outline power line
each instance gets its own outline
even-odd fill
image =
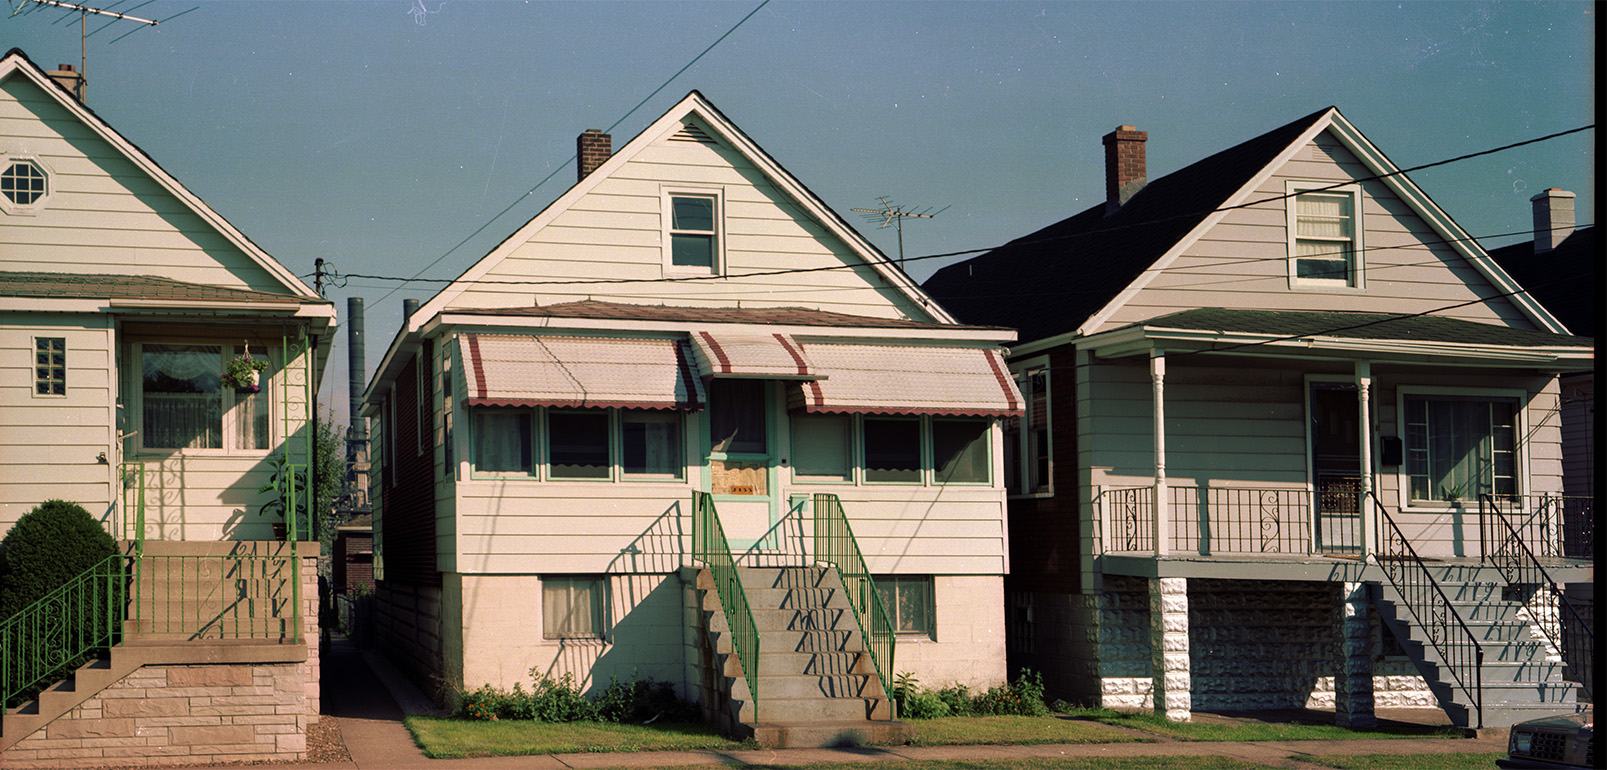
[[[516,198],[511,203],[423,268],[414,274],[414,278],[436,265],[481,233],[555,176],[561,170],[578,158],[573,154],[534,186]],[[762,2],[661,84],[611,125],[608,130],[610,132],[692,66],[733,33],[749,19],[768,4],[771,0],[762,0]],[[396,287],[375,302],[383,302],[401,288]]]

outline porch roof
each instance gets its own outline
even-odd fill
[[[1170,349],[1285,356],[1327,355],[1485,360],[1509,364],[1555,365],[1567,369],[1589,364],[1594,355],[1592,338],[1489,324],[1439,316],[1317,311],[1279,311],[1215,308],[1201,308],[1164,315],[1086,338],[1080,345],[1106,356],[1130,355],[1149,350],[1163,340]]]
[[[793,394],[790,406],[812,413],[923,414],[959,416],[1009,416],[1022,414],[1024,403],[996,349],[874,344],[806,343],[803,350],[828,378],[807,381]]]
[[[691,335],[703,375],[718,377],[752,377],[774,379],[820,379],[803,354],[801,346],[787,335],[779,333],[764,334],[760,333],[738,334],[701,330]]]

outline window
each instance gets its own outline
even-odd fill
[[[728,454],[765,454],[768,450],[766,427],[766,390],[768,383],[762,380],[714,379],[709,384],[709,418],[711,422],[712,451]]]
[[[1290,244],[1290,279],[1293,286],[1318,287],[1360,287],[1362,283],[1360,210],[1360,188],[1354,185],[1308,192],[1299,192],[1300,185],[1291,183],[1287,213]]]
[[[697,272],[716,273],[720,271],[722,248],[721,238],[722,200],[718,192],[666,192],[664,205],[665,241],[668,245],[666,270],[677,272]]]
[[[897,635],[921,635],[935,640],[935,612],[933,582],[931,576],[902,576],[883,575],[874,577],[875,586]]]
[[[21,158],[0,159],[0,203],[6,211],[13,213],[32,213],[46,201],[50,193],[49,176],[43,166],[33,159]]]
[[[537,465],[543,465],[546,478],[554,480],[684,479],[684,443],[681,413],[673,411],[622,409],[530,409],[478,407],[468,410],[471,424],[470,461],[473,473],[483,476],[537,476]],[[544,460],[536,460],[536,447],[545,445]]]
[[[606,587],[603,577],[588,576],[584,577],[542,577],[543,637],[547,639],[602,639],[605,629],[605,603]]]
[[[533,472],[531,411],[525,410],[476,409],[472,416],[473,450],[476,470],[484,473],[495,474],[529,474]]]
[[[35,393],[39,395],[66,395],[66,377],[65,338],[36,338],[36,364],[35,374],[36,378]]]
[[[431,447],[435,429],[433,411],[434,396],[432,387],[434,380],[432,373],[434,367],[433,354],[433,342],[426,339],[415,363],[417,388],[416,401],[418,412],[416,436],[416,454],[422,457],[427,447]]]
[[[932,457],[936,483],[989,483],[991,475],[991,464],[988,450],[989,436],[989,423],[984,420],[954,420],[934,419],[931,424]]]
[[[548,413],[549,458],[552,478],[605,479],[609,477],[611,468],[609,453],[609,414],[604,411],[554,411]]]
[[[245,348],[222,345],[188,345],[144,344],[138,347],[142,375],[140,445],[145,449],[268,450],[272,423],[268,395],[272,388],[261,391],[223,387],[221,374],[227,359],[245,354]],[[267,361],[266,355],[252,352],[253,359]]]
[[[1013,494],[1052,494],[1052,458],[1050,392],[1050,380],[1047,359],[1039,359],[1015,374],[1015,381],[1025,401],[1026,411],[1024,417],[1011,417],[1004,420],[1004,467],[1006,489]]]
[[[795,476],[821,480],[851,481],[851,451],[850,447],[851,419],[845,416],[827,415],[799,415],[792,417],[793,472]]]
[[[441,422],[440,441],[443,448],[443,477],[451,477],[454,473],[453,420],[451,393],[453,393],[451,367],[451,354],[444,349],[441,358],[440,385],[438,391],[440,395]]]
[[[1472,397],[1406,395],[1404,399],[1406,471],[1411,502],[1473,501],[1483,494],[1514,496],[1518,494],[1517,405],[1515,400]]]
[[[921,447],[921,421],[914,419],[884,418],[865,417],[863,421],[864,478],[866,482],[903,482],[918,483],[922,481]]]

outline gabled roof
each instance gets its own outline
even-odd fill
[[[923,287],[963,322],[997,324],[1017,328],[1022,344],[1066,334],[1087,334],[1234,207],[1253,202],[1257,185],[1321,132],[1329,131],[1425,220],[1452,249],[1456,249],[1502,293],[1517,289],[1515,282],[1486,258],[1479,246],[1353,126],[1333,107],[1327,107],[1147,183],[1125,204],[1107,216],[1105,202],[975,258],[942,268]],[[1520,294],[1512,300],[1543,328],[1561,332],[1563,327],[1538,304]]]
[[[800,326],[953,330],[959,328],[999,328],[995,327],[967,327],[951,324],[862,316],[799,307],[779,308],[695,307],[656,305],[641,305],[590,300],[541,306],[481,309],[464,309],[451,312],[470,315],[517,317],[576,318],[612,320],[756,324]]]
[[[434,315],[447,308],[468,284],[488,274],[521,244],[574,205],[601,182],[668,133],[678,130],[691,117],[754,165],[772,184],[799,205],[801,212],[848,246],[855,255],[939,322],[954,320],[926,295],[922,288],[759,146],[695,89],[570,189],[419,308],[407,321],[405,331],[415,331]]]
[[[1141,326],[1160,329],[1180,329],[1292,337],[1318,336],[1351,339],[1440,342],[1511,347],[1549,347],[1590,348],[1594,341],[1587,337],[1493,325],[1460,319],[1428,315],[1403,317],[1384,313],[1245,310],[1217,308],[1199,308],[1148,319]]]
[[[1600,258],[1597,248],[1595,227],[1577,229],[1549,252],[1535,254],[1533,240],[1490,250],[1488,255],[1574,334],[1588,336],[1596,334],[1596,260]]]
[[[166,171],[140,148],[114,129],[93,111],[73,97],[69,91],[53,79],[19,49],[13,48],[0,59],[0,84],[14,77],[24,77],[31,81],[64,109],[176,199],[285,287],[288,293],[296,297],[321,303],[322,299],[290,270],[264,251]]]

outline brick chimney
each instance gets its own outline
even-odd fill
[[[583,180],[611,157],[611,136],[599,130],[589,129],[577,136],[577,167],[578,175],[577,182]]]
[[[45,73],[67,90],[81,103],[85,102],[86,81],[84,75],[76,71],[74,66],[69,64],[59,64],[57,70]]]
[[[1148,134],[1129,125],[1122,125],[1103,137],[1106,165],[1107,216],[1119,209],[1146,184],[1146,160],[1145,145]]]
[[[1538,255],[1553,250],[1574,231],[1576,222],[1575,207],[1576,194],[1557,188],[1549,188],[1531,198],[1533,210],[1534,244],[1534,253]]]

